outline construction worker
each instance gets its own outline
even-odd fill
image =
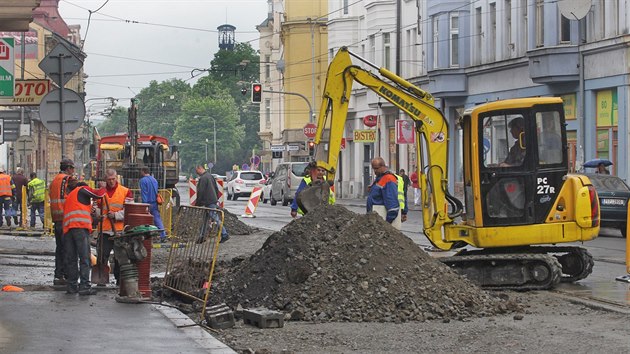
[[[370,186],[366,206],[367,212],[376,212],[395,228],[400,230],[401,226],[401,219],[400,204],[398,196],[398,179],[396,175],[389,171],[383,158],[378,157],[371,160],[371,165],[376,177],[374,181]]]
[[[24,171],[22,167],[18,167],[15,173],[12,177],[14,185],[13,211],[13,220],[16,226],[22,226],[22,218],[23,214],[22,205],[22,193],[23,187],[27,186],[28,180],[24,175]]]
[[[30,206],[30,226],[31,228],[35,227],[36,221],[36,212],[38,212],[43,227],[44,221],[44,208],[45,190],[46,186],[44,181],[38,178],[36,172],[31,172],[30,176],[30,180],[27,185],[28,191],[28,202]]]
[[[144,166],[141,170],[142,177],[139,182],[142,202],[149,204],[149,212],[154,216],[154,223],[157,228],[162,230],[160,233],[160,242],[162,243],[166,242],[166,233],[164,230],[164,226],[161,217],[157,201],[158,189],[158,182],[154,177],[150,175],[150,170],[148,166]]]
[[[2,215],[4,209],[7,226],[11,227],[11,216],[13,212],[12,206],[12,202],[14,190],[15,186],[11,177],[6,174],[6,170],[4,168],[0,168],[0,200],[2,204],[0,207],[0,226],[4,225],[3,224]]]
[[[219,193],[216,181],[212,175],[206,170],[205,163],[196,165],[196,171],[199,176],[199,179],[197,185],[197,198],[195,204],[196,206],[214,209],[218,209],[218,193]],[[227,230],[224,224],[221,230],[222,235],[220,243],[226,242],[230,238]],[[218,225],[221,221],[217,212],[210,212],[211,216]],[[205,236],[205,231],[201,233]]]
[[[311,161],[307,166],[305,176],[300,183],[297,189],[291,205],[291,217],[296,218],[298,214],[303,215],[306,213],[297,205],[297,197],[302,190],[308,186],[310,186],[316,181],[325,181],[326,170],[322,167],[318,167],[315,161]],[[334,192],[331,188],[328,201],[329,205],[335,204],[335,197]]]
[[[94,190],[87,186],[86,182],[80,182],[74,177],[70,177],[67,182],[67,194],[64,202],[63,225],[63,235],[65,255],[65,266],[67,277],[67,294],[92,295],[96,294],[96,290],[91,288],[91,284],[89,280],[90,272],[90,260],[91,256],[90,247],[90,233],[92,229],[92,216],[91,214],[93,198],[103,198],[105,194],[104,189]],[[77,268],[77,260],[80,264]]]
[[[117,232],[121,232],[124,227],[124,203],[134,203],[133,193],[131,190],[118,183],[118,178],[116,170],[108,168],[105,172],[105,186],[106,194],[104,199],[98,201],[97,216],[103,216],[102,234],[97,241],[97,265],[102,271],[107,268],[109,258],[114,245],[114,241],[111,237]],[[115,260],[114,275],[118,285],[120,272],[118,261]],[[107,284],[102,283],[96,285],[103,286]]]
[[[55,177],[51,183],[49,189],[50,206],[52,221],[54,225],[54,231],[56,244],[55,259],[54,285],[66,285],[65,279],[64,260],[63,243],[62,239],[63,233],[63,211],[68,179],[73,175],[75,168],[74,163],[71,159],[63,158],[60,164],[60,171]]]

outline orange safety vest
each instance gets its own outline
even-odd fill
[[[11,197],[12,195],[11,176],[4,174],[0,174],[0,197],[3,197],[7,196]]]
[[[50,200],[50,205],[52,220],[54,222],[59,222],[63,221],[64,203],[65,191],[67,179],[70,176],[64,173],[59,173],[53,180],[50,186],[49,194]]]
[[[77,187],[67,195],[64,205],[63,222],[63,233],[66,234],[71,229],[79,228],[82,229],[86,229],[90,232],[92,228],[91,205],[85,205],[79,202],[78,197],[79,191],[85,187]]]
[[[102,204],[102,215],[106,215],[109,211],[116,212],[123,210],[126,197],[129,191],[129,189],[119,184],[118,185],[112,197],[105,195],[109,204],[109,209],[107,209],[107,205],[105,202],[101,202]],[[115,228],[116,229],[112,228],[112,223],[109,218],[105,217],[103,223],[103,231],[122,231],[124,227],[124,221],[115,221],[114,224]]]

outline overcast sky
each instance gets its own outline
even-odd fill
[[[193,68],[207,68],[218,48],[218,26],[227,23],[236,27],[235,37],[237,42],[249,42],[254,49],[258,49],[258,33],[255,27],[264,21],[267,15],[267,0],[74,0],[60,0],[59,12],[68,25],[81,24],[81,36],[85,39],[84,52],[88,53],[84,65],[85,72],[88,76],[86,88],[87,96],[86,108],[93,112],[104,106],[93,103],[105,102],[94,98],[111,97],[117,98],[119,106],[129,106],[129,100],[152,80],[160,82],[171,78],[190,79]],[[92,14],[88,29],[89,10],[95,11],[104,4],[103,8]]]

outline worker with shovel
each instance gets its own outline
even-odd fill
[[[133,203],[133,192],[119,183],[116,170],[108,168],[105,172],[105,197],[98,202],[96,211],[97,217],[101,217],[102,226],[97,243],[97,263],[92,270],[92,281],[100,286],[104,286],[109,283],[109,270],[108,261],[114,245],[113,237],[117,231],[122,231],[124,227],[124,203]],[[120,272],[118,263],[115,261],[114,272],[115,277],[118,286],[120,280]]]

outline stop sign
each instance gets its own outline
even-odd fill
[[[315,137],[317,129],[317,126],[313,123],[308,123],[304,126],[303,130],[304,134],[307,138],[311,138],[311,139]]]

